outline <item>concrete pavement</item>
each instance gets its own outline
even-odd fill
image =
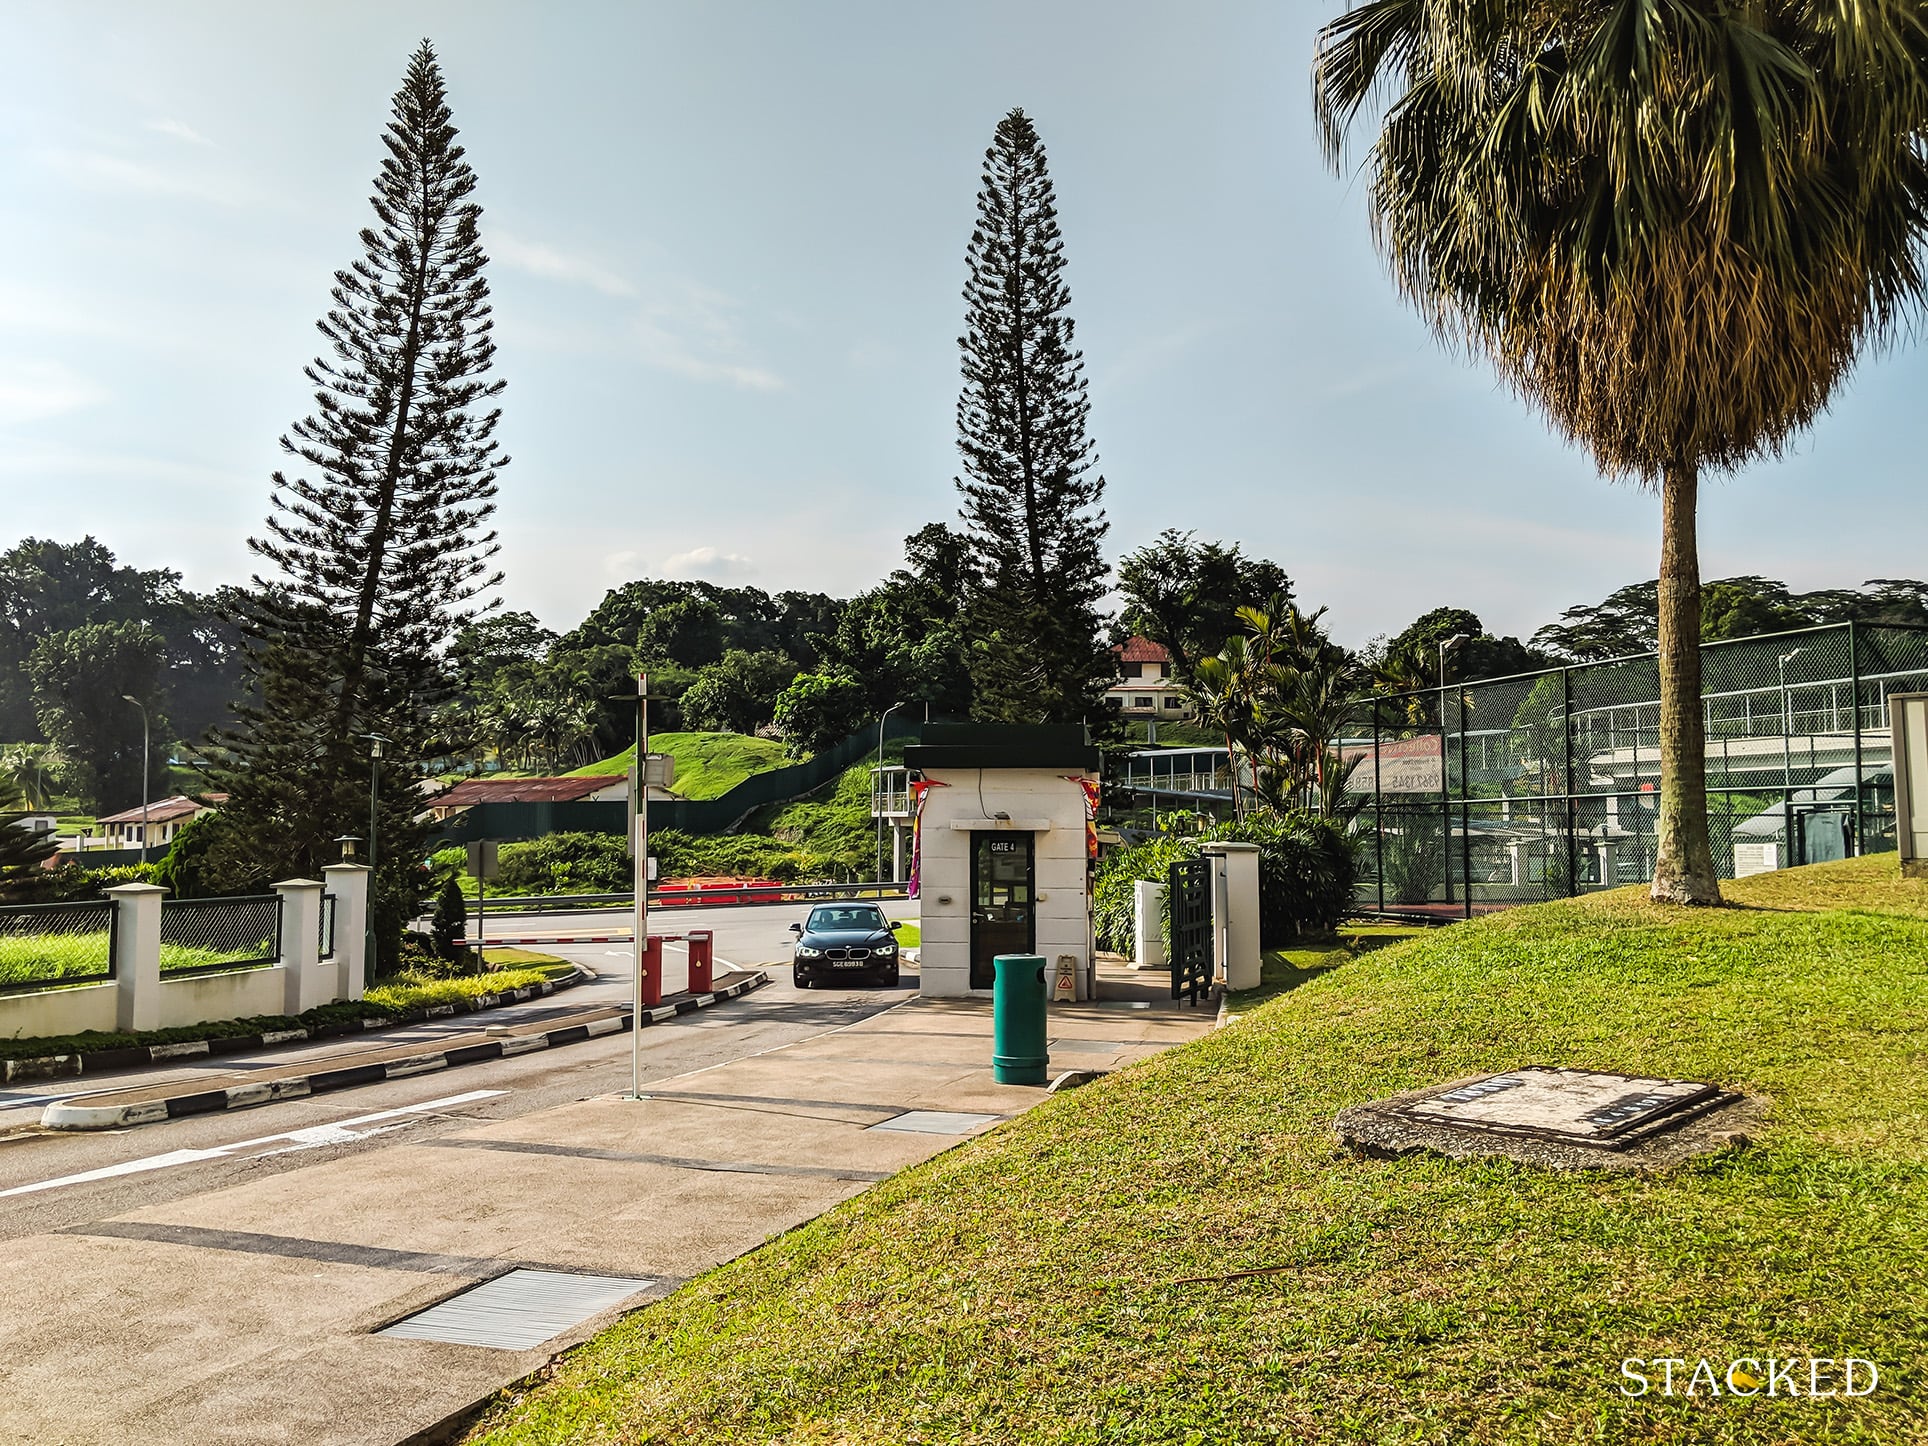
[[[707,1068],[650,1077],[641,1101],[606,1093],[505,1119],[463,1122],[464,1095],[415,1107],[445,1120],[436,1134],[417,1133],[401,1111],[309,1129],[318,1138],[394,1129],[393,1142],[290,1166],[285,1157],[228,1173],[226,1185],[104,1215],[58,1208],[64,1186],[41,1182],[42,1228],[0,1244],[0,1356],[9,1373],[0,1395],[0,1437],[50,1442],[397,1442],[464,1409],[612,1318],[962,1138],[918,1127],[977,1133],[1042,1099],[1043,1090],[996,1085],[990,1074],[990,1007],[978,1001],[908,1002]],[[518,1265],[635,1279],[639,1294],[528,1349],[499,1349],[378,1335],[374,1331]],[[1052,1006],[1053,1069],[1122,1066],[1209,1029],[1211,1012],[1176,1008],[1144,979],[1105,969],[1099,1002]],[[919,1110],[981,1117],[925,1120]]]

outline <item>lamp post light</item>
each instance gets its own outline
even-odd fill
[[[141,795],[141,858],[143,865],[148,861],[149,831],[149,770],[151,757],[150,726],[148,711],[140,701],[131,695],[122,695],[124,701],[128,701],[140,710],[143,722],[142,772]]]
[[[1793,845],[1791,793],[1791,724],[1790,697],[1787,680],[1787,664],[1805,649],[1800,645],[1777,658],[1782,709],[1783,768],[1783,831],[1781,868],[1793,864]]]
[[[1451,870],[1451,812],[1446,753],[1446,656],[1448,652],[1470,641],[1470,634],[1459,633],[1438,642],[1439,703],[1442,822],[1442,852],[1444,903],[1452,903]],[[1464,741],[1462,728],[1462,749]]]
[[[877,760],[877,770],[873,777],[873,808],[875,812],[876,880],[883,883],[883,814],[878,809],[878,789],[882,783],[881,773],[883,762],[886,722],[891,713],[906,705],[902,700],[886,707],[879,721]]]

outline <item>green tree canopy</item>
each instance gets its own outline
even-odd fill
[[[141,713],[124,698],[129,695],[148,707],[152,751],[147,762],[151,784],[165,780],[170,729],[160,706],[165,645],[158,633],[140,622],[90,624],[42,638],[29,660],[35,710],[42,733],[70,761],[69,774],[79,788],[83,801],[98,811],[109,812],[137,806],[141,801],[143,728]]]
[[[1238,612],[1241,607],[1267,607],[1292,600],[1292,586],[1283,569],[1269,560],[1244,557],[1240,545],[1197,540],[1194,533],[1173,528],[1162,531],[1152,543],[1124,555],[1117,565],[1118,589],[1124,603],[1119,620],[1122,629],[1159,643],[1170,652],[1177,677],[1189,677],[1197,659],[1217,653],[1239,629]]]
[[[1036,128],[1020,109],[1001,119],[986,155],[974,229],[967,250],[966,333],[961,339],[963,384],[957,408],[963,518],[980,581],[969,610],[974,713],[987,720],[1014,722],[1098,722],[1104,714],[1103,693],[1117,675],[1096,616],[1107,571],[1100,549],[1108,525],[1100,506],[1104,488],[1087,428],[1089,407],[1082,353],[1076,349],[1055,195]]]

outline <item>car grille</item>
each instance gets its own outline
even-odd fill
[[[857,960],[869,958],[871,950],[865,947],[833,947],[825,950],[823,957],[830,960]]]

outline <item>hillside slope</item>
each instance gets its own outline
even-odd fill
[[[1434,932],[1323,974],[1204,1039],[1065,1096],[911,1171],[632,1315],[487,1421],[478,1438],[493,1442],[1223,1442],[1278,1441],[1763,1443],[1928,1440],[1928,886],[1900,883],[1892,855],[1738,881],[1723,911],[1657,910],[1631,889],[1520,910]],[[1770,1097],[1771,1122],[1754,1145],[1658,1176],[1544,1173],[1510,1164],[1354,1158],[1336,1149],[1330,1123],[1341,1106],[1413,1087],[1533,1062],[1712,1080]],[[1861,1401],[1621,1394],[1623,1359],[1763,1356],[1871,1358],[1883,1384]]]
[[[782,743],[742,734],[695,732],[666,732],[651,734],[650,751],[675,758],[675,780],[672,791],[684,798],[705,799],[719,797],[751,776],[788,763]],[[634,746],[620,753],[573,771],[570,776],[619,776],[628,772],[633,762]]]

